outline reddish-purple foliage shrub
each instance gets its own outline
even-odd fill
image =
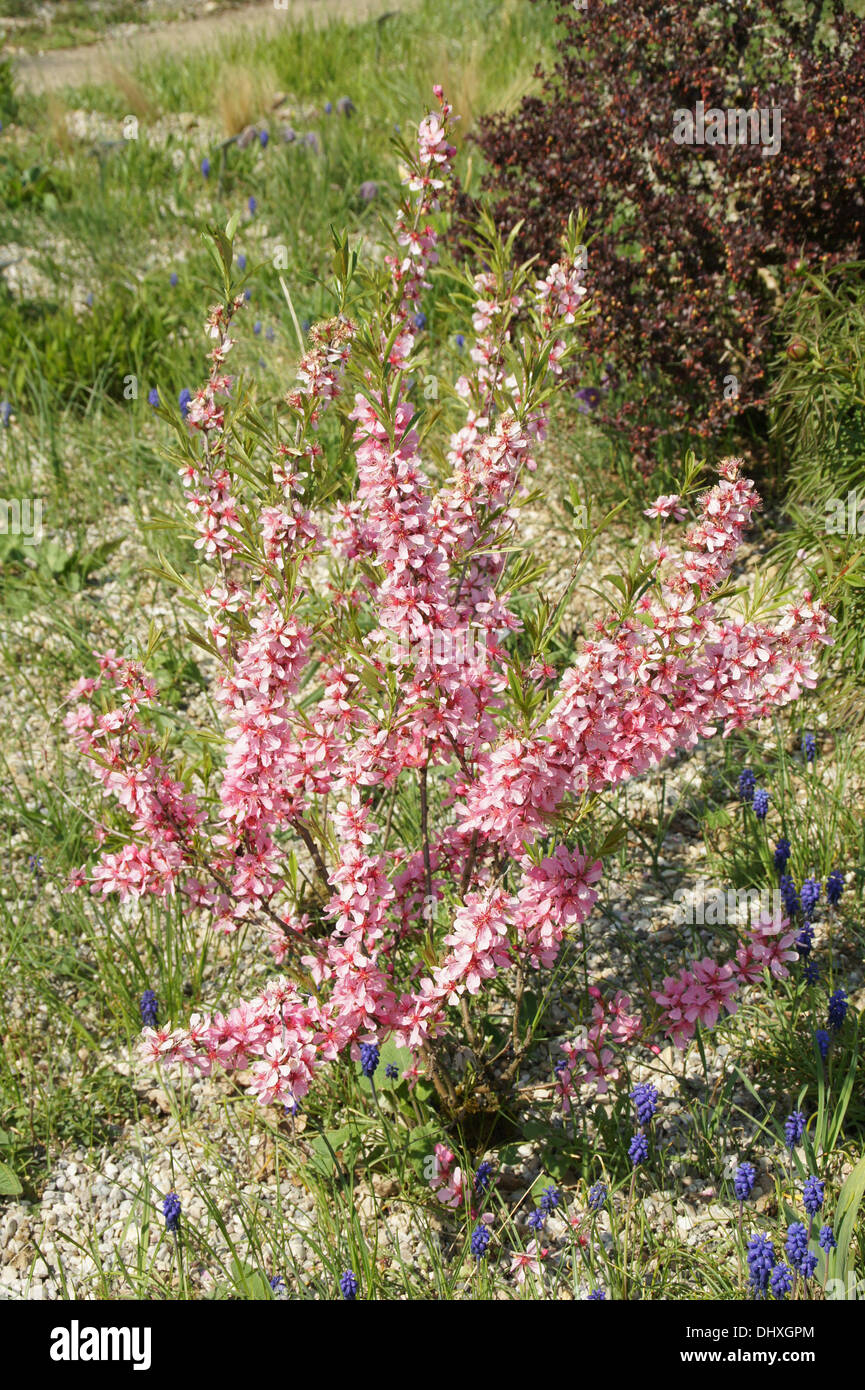
[[[485,186],[500,193],[495,213],[501,231],[524,219],[518,247],[553,262],[568,215],[579,207],[588,213],[590,286],[599,312],[588,327],[588,350],[597,363],[613,362],[626,398],[599,417],[625,436],[642,469],[649,471],[668,443],[681,445],[684,435],[718,437],[730,428],[762,428],[774,305],[801,261],[813,266],[862,255],[865,176],[865,33],[862,21],[838,4],[805,3],[793,16],[783,0],[690,6],[633,0],[578,9],[568,0],[554,0],[563,31],[556,68],[543,76],[542,93],[525,98],[517,111],[482,120],[476,137],[489,165]],[[699,102],[722,113],[766,110],[764,133],[773,143],[676,143],[674,131]],[[740,127],[709,121],[705,136],[730,140]]]

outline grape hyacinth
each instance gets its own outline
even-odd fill
[[[634,1135],[629,1146],[628,1155],[634,1167],[636,1167],[645,1162],[648,1156],[648,1140],[643,1133]]]
[[[397,1067],[392,1062],[385,1065],[385,1077],[390,1080],[395,1081],[399,1079],[399,1072]]]
[[[772,1269],[770,1280],[771,1291],[775,1299],[785,1299],[792,1289],[793,1283],[793,1272],[787,1265],[779,1263]]]
[[[813,946],[814,930],[813,926],[809,923],[805,922],[794,943],[795,948],[801,958],[807,958],[810,954]]]
[[[740,799],[744,802],[748,802],[752,800],[756,784],[756,779],[752,770],[746,767],[739,776],[738,783],[738,791]]]
[[[783,874],[785,870],[791,854],[790,840],[782,836],[778,841],[774,853],[774,865],[777,871]]]
[[[532,1231],[539,1232],[543,1229],[546,1219],[546,1212],[536,1207],[529,1215],[527,1219],[527,1223]]]
[[[597,1288],[590,1293],[587,1298],[587,1301],[606,1301],[606,1296],[605,1292],[602,1288]]]
[[[155,1028],[158,1026],[158,1003],[154,990],[146,990],[142,995],[140,1001],[140,1014],[143,1025]]]
[[[810,920],[821,893],[821,881],[812,877],[804,881],[800,894],[802,912],[805,919]]]
[[[833,870],[828,876],[826,882],[826,897],[827,903],[831,906],[836,906],[841,896],[844,885],[844,875],[838,870]]]
[[[637,1115],[638,1123],[643,1126],[649,1124],[655,1113],[658,1100],[658,1091],[651,1083],[638,1083],[629,1094],[634,1103]]]
[[[809,1216],[814,1217],[819,1211],[823,1205],[825,1188],[824,1182],[811,1174],[805,1182],[803,1189],[803,1205]]]
[[[489,1160],[484,1160],[478,1166],[474,1175],[473,1184],[476,1192],[483,1193],[487,1192],[490,1188],[493,1172],[493,1165]]]
[[[471,1252],[478,1262],[486,1255],[491,1238],[491,1234],[488,1227],[484,1223],[479,1223],[475,1228],[472,1234],[470,1244]]]
[[[821,1058],[825,1062],[828,1055],[830,1044],[830,1035],[825,1029],[817,1029],[815,1032],[815,1039]]]
[[[181,1213],[181,1202],[176,1193],[172,1191],[164,1198],[162,1210],[165,1221],[166,1230],[171,1233],[178,1232]]]
[[[343,1299],[347,1301],[355,1301],[358,1290],[358,1282],[356,1276],[351,1270],[347,1270],[340,1276],[339,1285]]]
[[[765,1234],[757,1234],[752,1237],[747,1246],[747,1261],[749,1269],[749,1282],[755,1292],[765,1292],[768,1282],[770,1273],[775,1263],[775,1256],[773,1244]]]
[[[589,1210],[595,1212],[599,1211],[605,1205],[607,1194],[607,1190],[606,1185],[601,1181],[597,1181],[589,1190],[587,1198],[587,1205]]]
[[[792,1151],[801,1140],[805,1127],[805,1118],[803,1113],[799,1111],[793,1111],[786,1120],[784,1128],[786,1147]]]
[[[818,963],[812,959],[808,959],[805,964],[803,974],[804,981],[808,985],[813,985],[817,983],[820,975],[820,968]]]
[[[560,1205],[561,1199],[561,1195],[555,1186],[551,1184],[546,1187],[541,1196],[539,1204],[542,1211],[549,1215]]]
[[[834,1236],[833,1228],[828,1224],[821,1227],[819,1234],[818,1241],[821,1249],[828,1253],[837,1247],[837,1242]]]
[[[768,791],[761,788],[756,788],[753,795],[752,808],[756,816],[760,820],[764,820],[767,814],[769,808],[770,798]]]
[[[742,1203],[751,1195],[756,1179],[756,1169],[752,1163],[745,1161],[738,1166],[734,1178],[734,1189],[737,1200]]]
[[[372,1080],[380,1062],[380,1054],[378,1046],[374,1044],[362,1043],[360,1049],[360,1062],[362,1075]]]
[[[783,873],[779,882],[779,889],[788,917],[793,917],[800,907],[799,895],[791,876]]]
[[[828,1024],[830,1031],[839,1032],[847,1015],[848,1004],[846,992],[843,988],[838,988],[830,997],[828,1007]]]
[[[803,755],[808,763],[814,763],[817,753],[816,739],[813,733],[809,732],[803,735],[802,746]]]
[[[808,1232],[802,1223],[796,1222],[789,1226],[785,1245],[786,1253],[791,1264],[796,1270],[801,1270],[802,1263],[808,1252]]]

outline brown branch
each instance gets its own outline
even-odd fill
[[[325,887],[330,888],[329,875],[321,853],[308,827],[298,819],[294,822],[298,833],[308,850],[315,865],[317,873],[324,883]]]

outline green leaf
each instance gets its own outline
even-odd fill
[[[844,1183],[839,1194],[836,1209],[836,1231],[837,1249],[833,1253],[833,1261],[830,1276],[846,1280],[850,1257],[850,1250],[859,1209],[865,1189],[865,1156],[863,1156]]]
[[[23,1191],[23,1187],[13,1170],[6,1164],[0,1161],[0,1196],[19,1196]]]
[[[627,829],[625,825],[619,823],[608,832],[597,851],[598,857],[602,859],[614,854],[627,839]]]
[[[442,1137],[441,1127],[433,1121],[412,1131],[406,1147],[406,1156],[410,1165],[423,1183],[429,1180],[429,1171],[424,1170],[427,1162],[434,1153],[436,1144]]]

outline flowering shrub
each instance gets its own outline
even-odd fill
[[[177,420],[181,474],[197,559],[194,573],[170,575],[201,623],[189,636],[210,655],[222,724],[205,735],[220,755],[191,768],[174,736],[159,732],[157,690],[140,662],[105,652],[96,675],[77,681],[66,721],[101,788],[117,804],[118,824],[102,828],[100,857],[74,881],[125,902],[180,894],[227,933],[256,927],[284,972],[229,1012],[143,1029],[145,1050],[152,1059],[251,1072],[250,1090],[263,1103],[297,1105],[323,1064],[392,1038],[424,1066],[451,1112],[460,1104],[447,1063],[447,1046],[460,1041],[493,1074],[470,1005],[494,980],[515,999],[513,1041],[504,1076],[512,1078],[532,1034],[520,1035],[517,1004],[528,972],[547,969],[595,903],[602,867],[591,845],[592,798],[717,730],[734,730],[792,701],[815,682],[815,651],[827,639],[828,614],[809,597],[764,615],[734,611],[722,592],[758,497],[735,459],[725,459],[680,545],[668,535],[683,498],[666,496],[657,506],[659,536],[638,571],[615,581],[621,600],[559,674],[549,660],[560,608],[533,624],[529,657],[517,656],[518,605],[531,597],[531,565],[518,557],[520,510],[553,393],[588,311],[577,250],[580,228],[571,222],[558,259],[540,279],[481,225],[477,237],[483,268],[466,283],[474,296],[472,370],[457,380],[451,400],[462,416],[444,452],[435,446],[436,406],[409,399],[419,307],[436,254],[435,210],[452,168],[451,108],[436,88],[440,108],[420,121],[416,151],[405,151],[407,189],[383,268],[361,280],[346,243],[336,240],[334,317],[311,328],[293,388],[270,424],[226,369],[242,299],[232,288],[230,231],[212,238],[225,298],[209,315],[211,373]],[[606,1042],[627,1043],[639,1026],[625,997],[595,1002],[594,1053],[574,1060],[600,1078],[608,1062]],[[667,1009],[716,1014],[733,988],[724,968],[694,968],[709,1002],[667,980]],[[765,931],[744,960],[784,960],[787,944]],[[459,1171],[447,1175],[441,1200],[458,1198]]]

